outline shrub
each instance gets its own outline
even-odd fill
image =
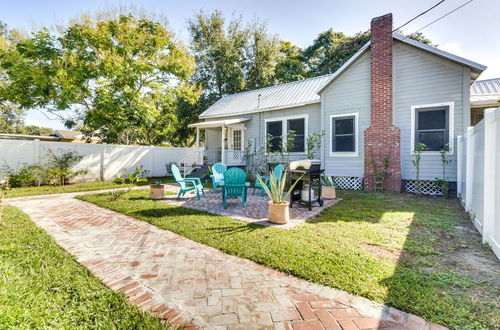
[[[37,178],[36,173],[37,165],[31,165],[24,163],[16,169],[12,168],[6,164],[2,167],[0,171],[2,175],[6,177],[9,187],[20,187],[29,185],[33,185]]]
[[[79,175],[83,175],[89,172],[85,169],[73,169],[78,162],[82,160],[83,156],[78,153],[79,152],[73,151],[61,152],[59,154],[48,148],[48,159],[44,165],[46,180],[48,182],[57,185],[65,185],[74,178]]]

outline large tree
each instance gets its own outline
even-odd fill
[[[0,95],[24,108],[44,108],[54,113],[64,110],[73,110],[77,115],[75,119],[66,121],[69,128],[78,125],[88,134],[100,134],[106,142],[157,144],[167,141],[176,134],[178,102],[195,103],[199,92],[188,80],[194,69],[194,61],[182,44],[177,42],[165,24],[130,14],[120,16],[103,19],[84,17],[58,33],[44,29],[17,43],[16,48],[0,53],[2,64],[10,83],[0,89]]]

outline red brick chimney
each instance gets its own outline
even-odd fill
[[[390,161],[388,171],[388,175],[385,180],[384,191],[401,192],[400,138],[400,130],[393,125],[393,61],[392,49],[393,43],[392,31],[393,27],[392,13],[379,17],[373,18],[371,22],[371,61],[370,65],[371,79],[371,126],[364,132],[365,144],[364,148],[365,168],[365,189],[371,191],[375,190],[374,177],[374,169],[373,160],[379,169],[383,169],[383,159],[387,157]]]

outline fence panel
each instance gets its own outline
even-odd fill
[[[470,215],[478,231],[482,234],[483,242],[488,243],[500,260],[500,108],[485,110],[485,119],[474,127],[469,127],[466,136],[458,138],[459,143],[457,159],[460,163],[458,167],[459,176],[458,180],[459,188],[459,196],[465,204],[465,209]]]
[[[151,176],[163,176],[167,174],[165,165],[173,162],[178,163],[183,162],[190,165],[202,163],[200,151],[193,148],[184,148],[141,146],[75,143],[32,140],[14,140],[0,139],[0,166],[6,164],[12,168],[17,168],[24,163],[29,164],[43,163],[47,158],[51,150],[57,153],[72,151],[77,152],[84,157],[74,168],[88,169],[88,174],[75,179],[75,181],[85,181],[103,179],[108,180],[113,179],[125,172],[132,172],[136,166],[143,166],[143,170],[148,170]]]

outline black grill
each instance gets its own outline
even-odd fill
[[[289,173],[289,184],[293,184],[295,181],[300,180],[299,181],[294,188],[291,194],[290,201],[290,207],[293,207],[293,204],[301,204],[307,206],[310,211],[313,205],[317,203],[319,206],[323,206],[323,201],[321,197],[322,192],[320,179],[321,175],[324,171],[321,167],[320,161],[312,160],[305,160],[303,161],[290,162],[288,173]],[[301,195],[304,185],[308,185],[308,189],[309,195],[307,200],[302,200]],[[312,199],[312,193],[316,190],[317,192],[317,199]]]

